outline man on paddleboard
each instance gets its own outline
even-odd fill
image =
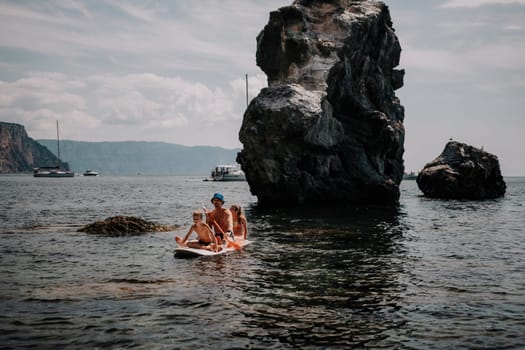
[[[214,206],[214,210],[209,211],[204,208],[206,216],[206,221],[209,226],[213,228],[215,232],[215,236],[222,240],[226,240],[230,236],[232,236],[233,228],[233,223],[232,214],[229,209],[223,208],[224,202],[225,204],[224,197],[221,193],[215,193],[212,198],[211,202]],[[223,236],[227,235],[228,237]]]

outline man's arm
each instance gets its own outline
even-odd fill
[[[213,211],[207,211],[205,212],[206,218],[206,224],[210,227],[214,226],[213,225]]]

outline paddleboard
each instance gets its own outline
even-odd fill
[[[187,257],[210,256],[214,256],[236,251],[236,249],[230,246],[218,252],[216,252],[204,249],[200,249],[185,247],[179,247],[175,248],[174,253],[174,257]],[[244,240],[242,241],[235,241],[241,248],[254,242],[252,241]]]

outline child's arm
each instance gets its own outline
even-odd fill
[[[211,211],[207,211],[206,209],[205,214],[205,220],[206,218],[205,223],[210,226],[211,226],[211,225],[213,221],[213,212]]]
[[[195,228],[195,224],[192,224],[192,225],[189,229],[186,235],[182,241],[182,243],[185,243],[191,234],[194,230]]]

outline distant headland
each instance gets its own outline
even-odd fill
[[[231,149],[209,146],[190,146],[161,142],[130,141],[118,142],[92,142],[60,140],[61,159],[68,162],[62,162],[61,167],[70,169],[78,173],[82,173],[87,169],[95,169],[102,175],[207,175],[216,164],[226,164],[234,162],[239,149]],[[56,154],[56,140],[33,140],[26,132],[24,126],[12,123],[0,122],[0,173],[31,173],[35,167],[56,165],[58,161]]]
[[[0,173],[26,173],[33,172],[33,168],[40,167],[52,167],[60,165],[60,168],[68,169],[69,165],[64,162],[59,162],[57,156],[47,148],[36,141],[29,137],[23,125],[12,123],[0,122]],[[54,142],[56,149],[56,139]]]

